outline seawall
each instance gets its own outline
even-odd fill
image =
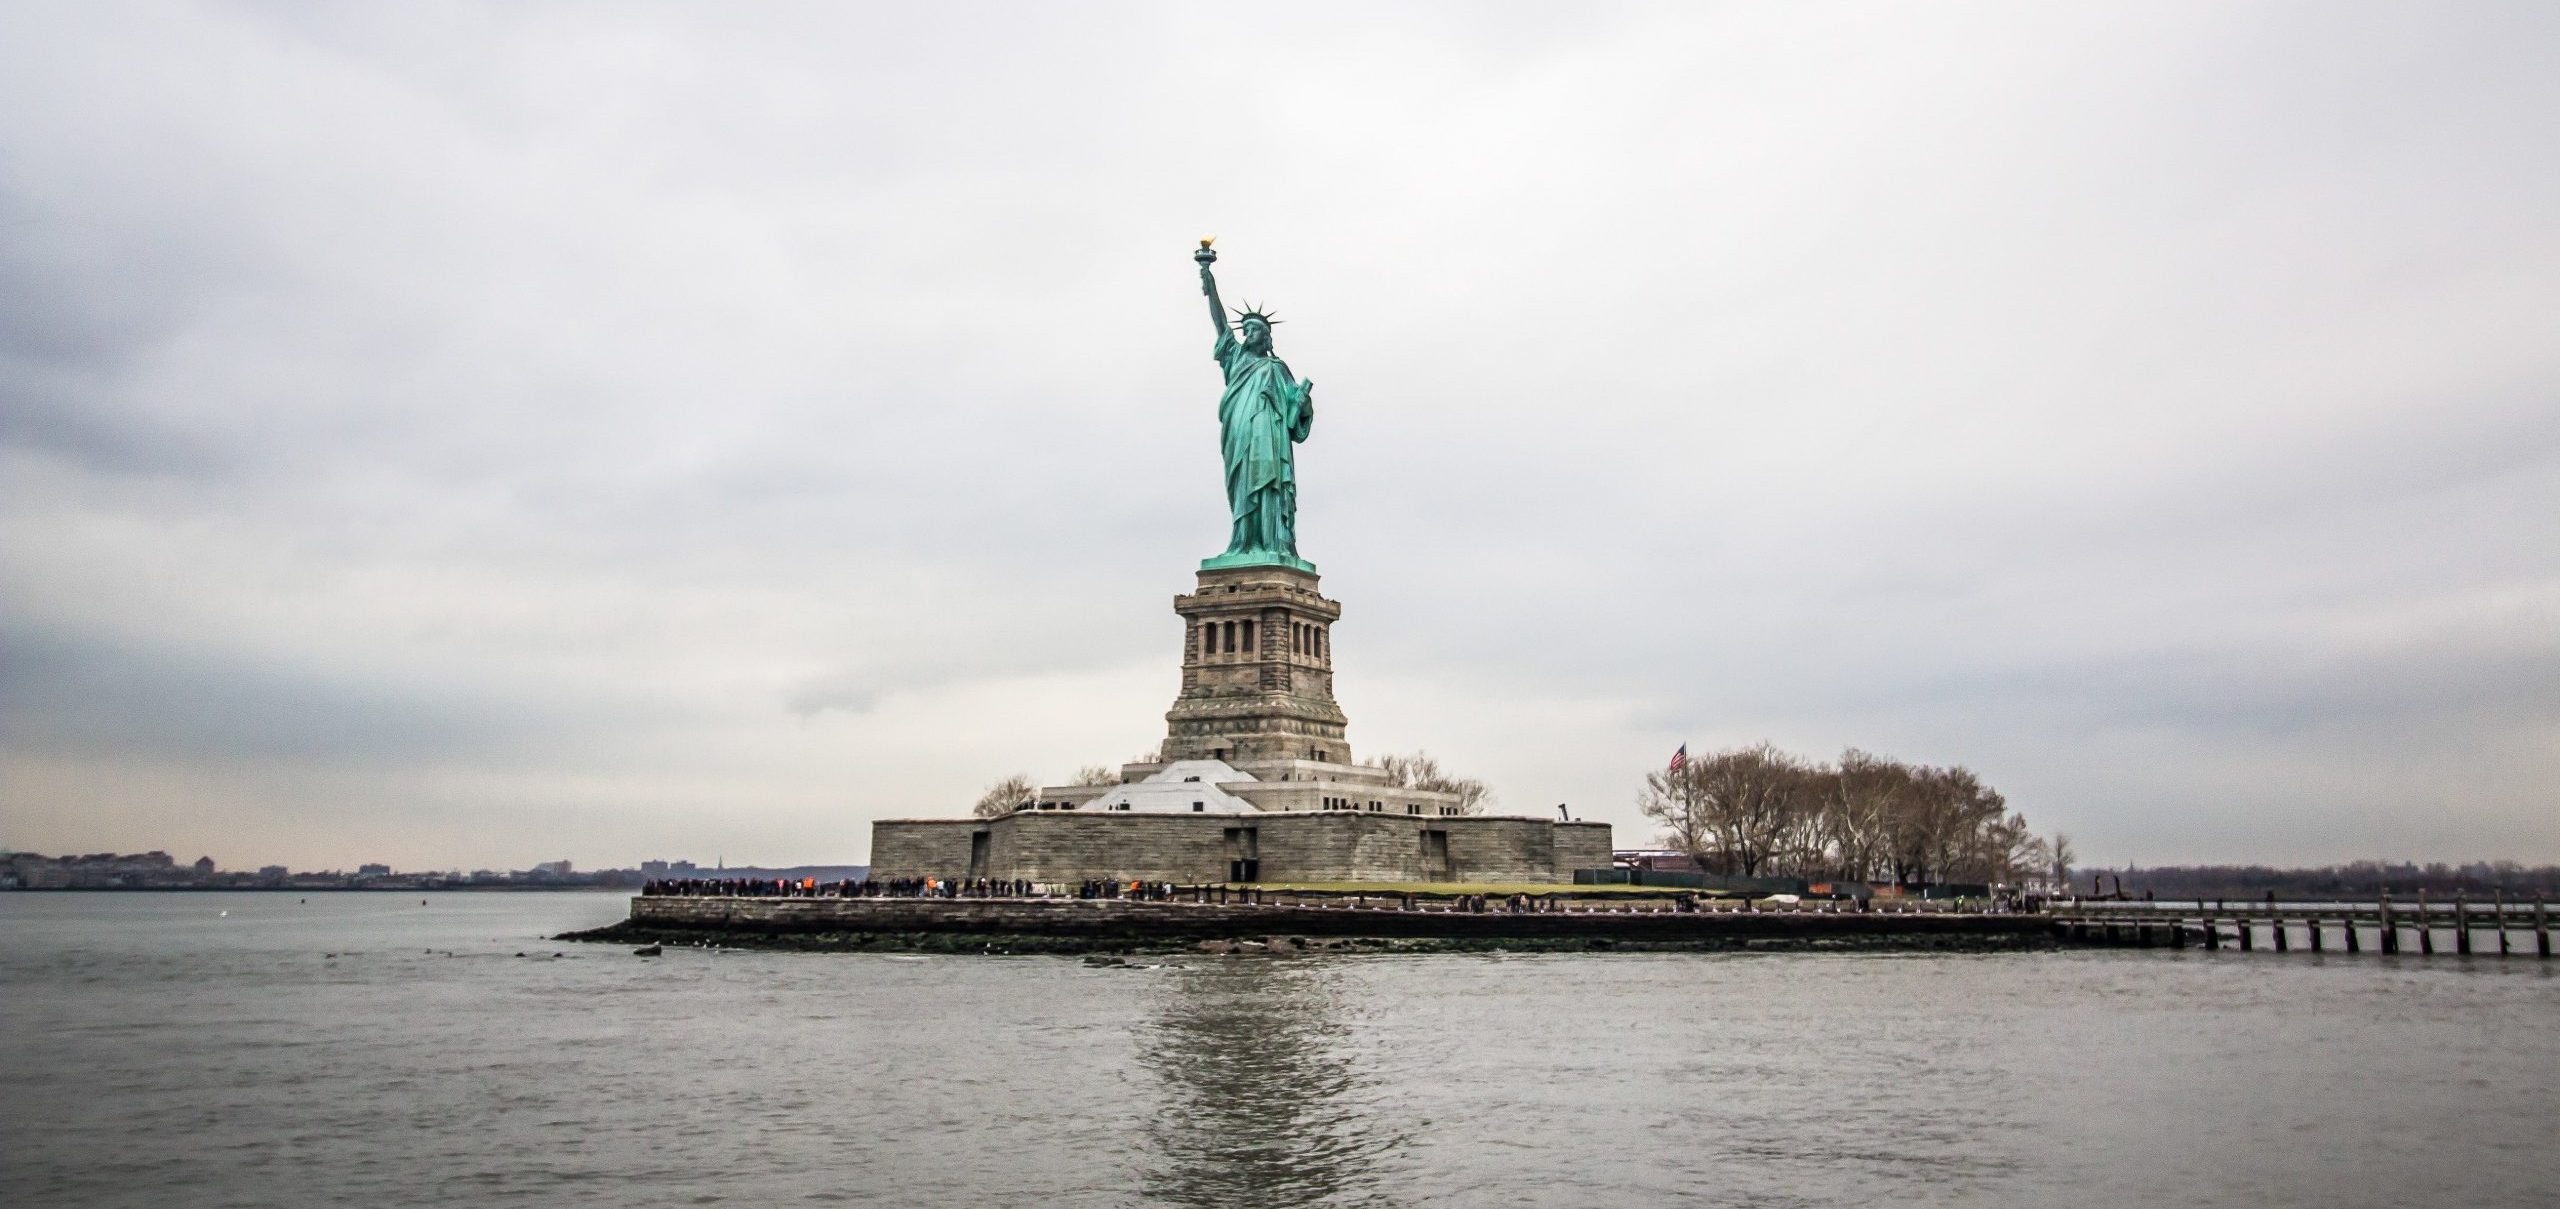
[[[634,898],[626,922],[568,938],[641,943],[705,943],[826,949],[1006,947],[1059,951],[1175,948],[1205,942],[1287,937],[1364,938],[1382,941],[1459,942],[1458,947],[1519,941],[1542,947],[1851,948],[2019,948],[2053,943],[2053,924],[2040,916],[1910,913],[1603,910],[1520,913],[1306,905],[1260,905],[1069,899],[758,898],[645,896]]]

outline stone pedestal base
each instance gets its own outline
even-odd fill
[[[1261,564],[1235,567],[1203,567],[1196,592],[1175,598],[1174,609],[1185,620],[1182,689],[1167,718],[1166,760],[1215,759],[1238,765],[1297,760],[1344,765],[1354,763],[1346,738],[1347,719],[1333,698],[1330,627],[1341,615],[1340,605],[1318,593],[1318,576],[1310,569]]]

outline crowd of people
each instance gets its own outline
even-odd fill
[[[813,878],[789,879],[688,878],[684,879],[654,879],[644,882],[641,893],[646,896],[699,897],[868,898],[989,898],[1053,896],[1056,892],[1053,887],[1018,879],[944,879],[924,878],[864,879],[822,882]]]
[[[684,897],[876,898],[1006,898],[1057,897],[1167,901],[1198,894],[1198,889],[1164,882],[1089,879],[1079,883],[1044,883],[1021,879],[889,878],[821,882],[813,878],[796,879],[687,878],[649,880],[641,888],[642,895]]]
[[[1076,888],[1074,897],[1081,899],[1129,899],[1143,901],[1172,901],[1183,889],[1170,882],[1133,881],[1125,883],[1113,880],[1087,879]]]

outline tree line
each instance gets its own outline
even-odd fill
[[[1456,795],[1458,812],[1465,815],[1481,815],[1495,800],[1485,782],[1444,769],[1435,758],[1423,750],[1406,754],[1384,754],[1362,763],[1385,772],[1388,785]]]
[[[1764,742],[1692,758],[1680,767],[1649,773],[1638,803],[1643,814],[1663,826],[1663,843],[1692,856],[1704,870],[1742,876],[1793,876],[1810,880],[1887,881],[1910,887],[1936,883],[1995,883],[2065,873],[2073,856],[2068,836],[2038,837],[1995,789],[1962,765],[1927,767],[1849,748],[1834,763],[1806,759]]]

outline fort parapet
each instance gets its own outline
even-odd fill
[[[881,820],[873,826],[871,875],[874,879],[917,878],[1020,880],[1069,884],[1090,879],[1181,883],[1474,882],[1567,883],[1577,869],[1608,868],[1611,860],[1611,830],[1605,823],[1499,816],[1442,817],[1346,811],[1210,814],[1023,810],[992,819]]]

